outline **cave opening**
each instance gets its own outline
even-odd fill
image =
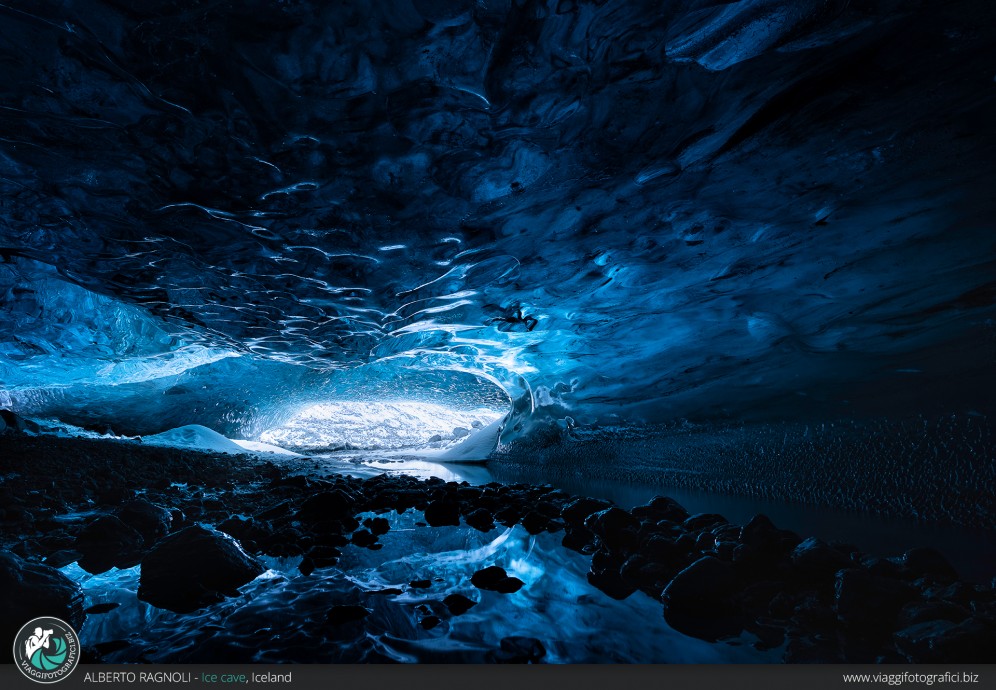
[[[0,612],[55,599],[101,662],[208,660],[211,644],[224,658],[278,661],[958,661],[956,650],[993,648],[996,562],[996,281],[996,127],[992,48],[996,43],[996,4],[985,0],[594,0],[426,0],[64,1],[3,0],[0,12],[0,440],[0,581],[29,583],[0,593]],[[299,645],[298,621],[320,632]]]

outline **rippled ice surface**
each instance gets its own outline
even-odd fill
[[[270,570],[241,589],[243,595],[185,616],[158,609],[136,599],[140,569],[116,570],[92,577],[73,564],[63,571],[82,582],[90,605],[112,601],[122,604],[108,614],[89,616],[80,633],[85,645],[124,640],[131,644],[104,656],[108,662],[358,662],[363,661],[482,662],[506,635],[538,637],[547,649],[547,662],[649,662],[666,663],[775,662],[778,652],[759,652],[750,647],[751,638],[715,645],[684,636],[666,626],[659,603],[639,593],[620,603],[587,584],[589,558],[562,548],[559,535],[531,536],[520,527],[483,533],[469,528],[416,527],[421,514],[410,512],[403,515],[387,514],[393,529],[381,538],[384,549],[375,551],[346,546],[339,566],[303,576],[296,570],[297,559],[266,559]],[[478,590],[469,583],[474,570],[498,563],[526,584],[511,596]],[[337,604],[361,604],[373,612],[362,622],[333,627],[323,624],[327,610]],[[480,603],[462,616],[452,617],[440,600],[451,593],[460,593]],[[429,631],[420,627],[419,605],[427,606],[443,623]],[[417,579],[432,579],[430,589],[411,589],[407,583]],[[403,595],[376,593],[390,587],[405,589]]]

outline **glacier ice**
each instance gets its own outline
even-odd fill
[[[937,2],[790,0],[476,3],[251,1],[234,6],[85,0],[54,5],[14,2],[0,8],[6,78],[0,88],[0,406],[94,430],[148,436],[197,423],[229,438],[259,442],[291,427],[301,410],[318,405],[393,404],[395,424],[365,429],[370,445],[424,444],[474,420],[414,430],[400,405],[492,410],[507,442],[548,422],[570,427],[655,425],[682,419],[735,421],[982,412],[991,407],[994,300],[993,251],[996,96],[992,82],[993,6],[980,0]]]

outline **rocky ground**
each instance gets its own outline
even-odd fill
[[[936,551],[918,548],[892,560],[869,556],[846,544],[828,544],[779,529],[761,514],[739,527],[712,513],[693,515],[665,496],[628,511],[601,500],[571,495],[548,486],[488,484],[480,486],[384,475],[364,480],[325,474],[309,459],[282,460],[280,466],[251,456],[213,455],[123,442],[37,437],[10,431],[0,435],[0,598],[7,638],[25,621],[37,615],[59,615],[76,626],[102,610],[84,610],[81,587],[56,569],[74,562],[92,574],[141,564],[139,597],[156,607],[190,613],[228,597],[263,571],[259,556],[300,556],[300,573],[314,577],[335,564],[346,548],[380,549],[379,539],[391,528],[386,518],[365,516],[420,510],[424,524],[438,527],[466,525],[482,531],[519,524],[530,533],[563,533],[562,546],[591,557],[590,582],[609,597],[648,596],[660,601],[662,614],[671,627],[693,637],[717,642],[752,633],[759,648],[780,649],[786,662],[989,662],[996,647],[996,585],[967,585]],[[545,653],[542,640],[514,636],[503,639],[490,659],[509,662],[541,662]],[[471,581],[476,588],[502,593],[514,593],[523,583],[496,566],[476,571]],[[361,605],[330,607],[325,624],[335,626],[360,623],[369,611]],[[442,615],[461,616],[475,604],[467,597],[450,596]],[[440,611],[422,619],[422,627],[437,625]],[[99,650],[89,649],[88,659],[99,662]]]

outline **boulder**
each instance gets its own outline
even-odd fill
[[[996,646],[996,622],[979,617],[974,617],[957,624],[943,620],[930,621],[919,623],[899,631],[893,637],[896,647],[911,663],[976,663],[989,661]]]
[[[909,627],[921,622],[944,620],[959,623],[966,619],[970,616],[970,611],[966,608],[950,602],[942,601],[914,601],[905,605],[900,612],[898,619],[899,627]]]
[[[566,504],[561,511],[561,516],[567,524],[578,527],[582,526],[587,518],[593,514],[611,507],[611,503],[603,500],[591,498],[579,498]]]
[[[495,529],[495,524],[491,514],[487,509],[479,508],[470,513],[464,517],[465,522],[470,526],[479,531],[486,532]]]
[[[508,575],[504,569],[498,566],[491,566],[480,570],[476,571],[471,578],[471,583],[476,587],[483,590],[493,591],[506,594],[513,593],[519,590],[525,584],[519,579]]]
[[[265,571],[261,564],[244,552],[236,540],[221,532],[199,526],[191,526],[162,539],[142,560],[138,597],[157,607],[184,613],[212,604],[237,594],[237,589]]]
[[[617,507],[611,507],[588,516],[584,523],[585,528],[596,535],[608,548],[616,550],[628,550],[636,548],[639,544],[639,532],[640,524],[639,520],[629,513]]]
[[[640,519],[650,519],[656,521],[664,520],[675,523],[681,523],[689,517],[687,510],[672,498],[657,495],[647,505],[634,508],[631,512]]]
[[[82,554],[79,560],[80,567],[93,575],[105,572],[113,567],[125,568],[135,565],[140,557],[141,551],[145,543],[140,533],[114,515],[104,515],[93,520],[82,529],[76,540],[75,549]]]
[[[736,634],[742,629],[740,609],[735,599],[743,587],[731,565],[712,556],[705,556],[678,573],[663,591],[661,598],[664,605],[664,616],[669,625],[679,631],[694,637],[711,641]]]
[[[10,410],[6,409],[0,409],[0,433],[9,432],[20,432],[29,431],[36,432],[40,429],[37,424],[24,418]]]
[[[690,516],[681,524],[686,530],[694,532],[712,528],[721,525],[729,524],[726,518],[718,514],[701,513]]]
[[[925,576],[929,576],[939,581],[950,582],[958,579],[958,574],[955,569],[940,552],[932,548],[926,547],[909,549],[897,562],[912,578],[919,578]]]
[[[340,488],[315,494],[303,502],[297,514],[298,519],[307,523],[314,523],[332,520],[341,520],[348,517],[352,517],[355,500]],[[262,513],[259,517],[264,517]]]
[[[455,501],[444,499],[437,499],[429,502],[424,511],[426,523],[431,526],[459,526],[460,520],[459,504]]]
[[[851,562],[848,556],[839,550],[816,538],[808,538],[799,544],[791,553],[791,561],[801,574],[812,579],[831,579],[837,571],[850,567]]]
[[[471,608],[477,605],[477,602],[459,593],[455,593],[447,596],[443,599],[443,603],[448,609],[452,615],[457,616],[464,614]]]
[[[605,548],[601,548],[593,554],[589,573],[587,575],[588,582],[608,596],[617,600],[625,599],[634,593],[637,588],[635,584],[623,578],[621,573],[625,557],[621,554]]]
[[[375,517],[373,518],[368,518],[363,521],[363,525],[375,536],[381,536],[388,533],[390,530],[390,523],[386,518],[380,517]]]
[[[353,623],[363,620],[371,613],[370,609],[357,605],[338,605],[332,607],[329,611],[326,617],[326,623],[330,625],[337,626]]]
[[[550,523],[550,519],[538,511],[533,510],[526,513],[521,520],[522,527],[531,535],[535,535],[545,531]]]
[[[834,594],[834,609],[839,620],[848,628],[865,636],[892,630],[900,610],[906,604],[918,597],[918,592],[906,582],[872,574],[865,570],[852,568],[839,571],[836,576]]]
[[[565,535],[562,541],[562,546],[579,553],[592,553],[595,549],[596,536],[583,527],[567,525]]]
[[[150,547],[159,539],[167,535],[172,525],[173,515],[168,509],[140,498],[128,502],[117,511],[117,517],[140,534],[146,546]]]
[[[789,530],[776,528],[770,520],[762,514],[758,514],[741,529],[737,539],[740,543],[754,547],[766,553],[776,553],[781,554],[791,552],[803,541],[799,535]]]
[[[6,550],[0,551],[0,637],[11,642],[22,625],[28,621],[40,616],[54,616],[67,622],[78,631],[85,620],[83,591],[80,585],[50,566],[27,561]]]
[[[361,529],[353,533],[351,537],[351,542],[358,547],[367,548],[377,543],[377,537],[368,530],[366,529]]]

